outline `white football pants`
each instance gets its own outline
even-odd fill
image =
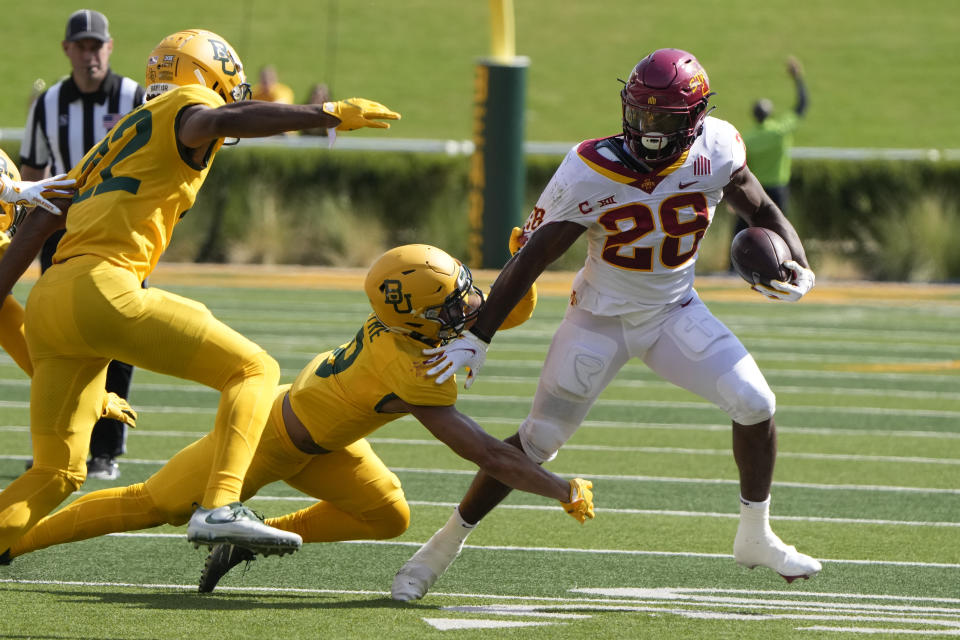
[[[694,292],[688,301],[668,305],[651,319],[635,326],[621,316],[600,316],[571,305],[552,340],[539,381],[531,411],[518,430],[527,456],[539,463],[553,459],[560,448],[579,427],[598,396],[630,358],[638,357],[659,376],[712,402],[739,424],[750,425],[770,419],[775,411],[775,397],[754,360],[736,336],[710,312]]]

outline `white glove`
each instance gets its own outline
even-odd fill
[[[40,206],[51,213],[59,215],[63,212],[46,199],[44,195],[71,197],[75,191],[71,188],[75,185],[75,179],[65,179],[66,174],[61,174],[35,182],[25,181],[14,181],[4,174],[0,174],[0,200],[9,203],[30,206]]]
[[[422,351],[423,355],[436,356],[436,360],[430,360],[429,364],[437,363],[425,373],[429,375],[439,374],[436,379],[436,384],[443,384],[462,367],[466,369],[468,373],[464,388],[469,390],[485,361],[488,344],[477,337],[468,330],[447,345]]]
[[[797,301],[812,289],[815,283],[815,275],[813,271],[803,267],[794,260],[784,261],[783,266],[792,271],[789,282],[779,281],[771,281],[769,286],[757,283],[752,289],[771,299],[793,302]]]

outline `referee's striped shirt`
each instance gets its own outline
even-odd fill
[[[38,97],[30,109],[20,150],[21,165],[42,169],[49,165],[52,175],[68,172],[112,127],[120,118],[144,102],[144,89],[133,80],[109,71],[97,92],[81,94],[71,75],[55,84]]]

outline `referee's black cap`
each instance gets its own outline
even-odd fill
[[[83,9],[75,12],[71,15],[67,23],[65,35],[65,41],[75,41],[87,38],[93,38],[105,42],[112,40],[108,30],[108,21],[105,15],[97,11],[87,9]]]

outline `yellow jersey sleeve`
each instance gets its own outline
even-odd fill
[[[224,104],[223,99],[210,89],[196,84],[177,88],[147,102],[125,116],[68,174],[77,181],[77,194],[67,216],[66,233],[54,257],[55,264],[78,255],[96,255],[111,263],[133,271],[141,281],[152,271],[171,239],[174,226],[193,204],[207,174],[213,156],[222,141],[213,143],[202,163],[195,162],[190,151],[178,142],[177,131],[184,108],[195,105],[215,108]]]
[[[448,406],[455,403],[457,391],[455,382],[451,380],[438,386],[434,379],[426,376],[424,367],[417,364],[425,358],[420,354],[423,345],[406,336],[390,332],[371,315],[352,341],[332,351],[319,354],[298,374],[290,389],[290,401],[294,412],[307,429],[315,443],[330,450],[338,450],[364,437],[385,424],[405,414],[401,413],[384,413],[381,408],[390,400],[397,397],[411,404]]]

